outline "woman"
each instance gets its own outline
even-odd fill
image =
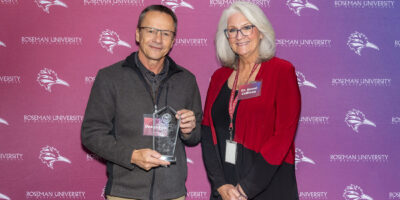
[[[210,199],[236,199],[289,200],[298,199],[297,187],[294,166],[294,139],[300,112],[300,95],[294,68],[291,63],[275,57],[275,39],[274,32],[269,22],[261,9],[253,4],[245,2],[238,2],[233,4],[223,12],[218,27],[216,38],[216,45],[217,55],[224,67],[217,70],[212,76],[207,95],[202,126],[202,146],[203,156],[208,176],[212,186],[212,193]]]

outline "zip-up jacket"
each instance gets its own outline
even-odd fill
[[[136,149],[152,148],[153,141],[152,137],[143,135],[144,114],[152,114],[155,106],[151,94],[151,89],[135,62],[135,53],[133,53],[124,60],[100,70],[97,75],[91,91],[82,125],[81,136],[82,144],[89,150],[107,161],[107,171],[108,179],[105,194],[118,197],[140,199],[168,199],[181,197],[186,194],[185,182],[187,175],[187,169],[185,145],[194,146],[200,141],[200,124],[202,116],[201,100],[195,76],[187,70],[179,66],[168,56],[169,68],[166,76],[159,85],[157,107],[162,108],[167,105],[176,110],[186,109],[191,110],[195,113],[196,121],[196,128],[185,138],[179,130],[180,136],[176,143],[175,155],[176,163],[166,167],[158,167],[147,171],[131,163],[132,152]]]

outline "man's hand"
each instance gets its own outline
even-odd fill
[[[184,109],[177,111],[177,113],[175,117],[178,119],[180,118],[181,120],[180,128],[182,133],[187,134],[191,133],[192,131],[196,126],[196,119],[193,111]]]
[[[217,190],[221,196],[223,200],[239,200],[241,196],[237,189],[233,185],[229,184],[225,184],[218,188]]]
[[[154,167],[157,167],[161,165],[165,166],[170,165],[170,162],[166,161],[160,160],[161,154],[151,149],[140,149],[138,150],[134,150],[131,157],[131,163],[135,164],[140,167],[147,171]]]

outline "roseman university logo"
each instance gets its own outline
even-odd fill
[[[175,12],[175,10],[179,7],[184,7],[192,9],[194,9],[194,7],[190,4],[182,0],[162,0],[161,3],[163,5],[171,8],[171,10]]]
[[[0,41],[0,46],[5,47],[6,47],[6,44],[4,42]]]
[[[304,74],[298,71],[296,71],[297,80],[298,84],[300,87],[303,86],[307,86],[315,88],[317,88],[316,85],[311,82],[306,80]]]
[[[353,109],[347,112],[345,119],[346,124],[354,130],[352,131],[358,132],[358,129],[360,125],[368,125],[376,127],[375,123],[365,118],[365,115],[359,110],[353,108]]]
[[[7,121],[2,118],[0,118],[0,124],[2,124],[9,125]]]
[[[51,87],[55,84],[64,85],[68,87],[69,87],[69,84],[65,81],[58,78],[57,73],[50,69],[46,68],[45,68],[41,70],[40,71],[38,74],[37,80],[40,85],[41,86],[42,86],[49,92],[51,92]]]
[[[100,34],[99,42],[102,47],[106,49],[109,53],[113,54],[113,48],[118,45],[119,46],[124,46],[130,48],[131,48],[131,45],[124,41],[120,40],[119,35],[115,32],[108,29],[107,29]]]
[[[295,150],[295,169],[297,169],[298,164],[302,162],[311,163],[311,164],[315,164],[315,162],[311,159],[305,156],[304,155],[303,151],[301,149],[297,148]]]
[[[319,10],[318,7],[313,4],[309,3],[308,0],[287,0],[287,3],[286,3],[290,10],[296,14],[296,15],[300,16],[300,11],[304,8],[308,8],[316,10]]]
[[[35,1],[38,6],[39,7],[43,9],[43,11],[49,14],[50,5],[51,6],[61,6],[67,8],[69,7],[66,4],[60,0],[35,0]]]
[[[347,44],[351,50],[353,50],[357,55],[361,56],[361,50],[366,47],[374,49],[379,51],[379,47],[372,43],[368,41],[368,38],[362,33],[360,33],[356,31],[349,36]]]
[[[1,193],[0,194],[0,199],[9,200],[11,200],[11,198]]]
[[[352,184],[348,186],[347,186],[344,191],[343,196],[345,200],[373,200],[373,198],[365,194],[364,193],[362,189],[359,186]]]
[[[49,168],[54,169],[53,164],[54,166],[54,162],[59,161],[69,163],[71,163],[71,161],[65,157],[61,156],[59,152],[56,148],[48,146],[44,147],[43,147],[40,152],[39,158],[42,162],[42,163],[46,164]]]

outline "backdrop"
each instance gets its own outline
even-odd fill
[[[103,195],[106,178],[105,166],[101,159],[83,150],[80,140],[80,127],[91,87],[98,70],[123,59],[137,49],[134,36],[138,15],[143,8],[152,4],[163,4],[172,8],[178,17],[178,31],[175,44],[170,55],[176,62],[193,72],[196,76],[204,103],[210,76],[219,66],[215,55],[214,38],[218,21],[223,10],[236,0],[0,0],[0,199],[82,199],[99,200],[104,199]],[[367,199],[384,200],[400,199],[400,158],[399,153],[400,129],[400,0],[278,0],[249,0],[262,8],[275,28],[277,39],[277,56],[292,62],[296,68],[302,99],[302,112],[296,139],[296,165],[300,199],[314,199],[350,200]],[[210,191],[201,156],[201,150],[199,146],[187,149],[189,161],[189,173],[187,181],[187,199],[207,199]]]

